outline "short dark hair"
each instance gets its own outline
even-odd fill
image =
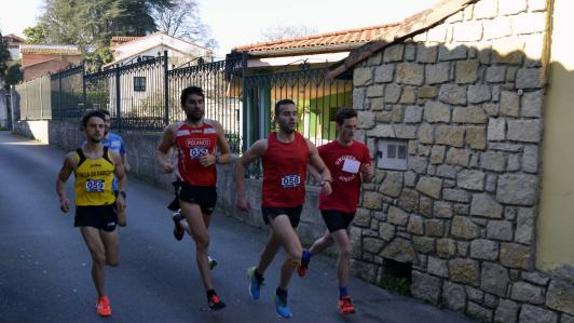
[[[101,119],[105,122],[105,114],[98,110],[92,110],[87,112],[86,112],[82,118],[82,128],[85,128],[87,125],[89,119],[93,117],[97,117]]]
[[[279,114],[279,107],[283,105],[287,105],[290,104],[295,105],[295,103],[293,100],[289,99],[284,99],[277,101],[275,104],[274,110],[275,116],[278,116]]]
[[[96,110],[98,111],[105,115],[109,117],[111,117],[111,115],[109,111],[104,109],[100,109]]]
[[[335,120],[338,125],[342,125],[346,119],[350,119],[354,117],[357,117],[357,114],[355,110],[351,108],[342,108],[337,111],[335,116]]]
[[[200,96],[205,99],[205,96],[202,88],[200,87],[195,86],[191,86],[182,90],[180,98],[180,103],[182,107],[184,106],[188,96],[195,94]]]

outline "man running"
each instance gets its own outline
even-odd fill
[[[112,151],[120,155],[125,172],[128,173],[130,170],[130,166],[127,160],[127,154],[125,148],[125,144],[123,138],[119,135],[111,132],[111,117],[109,111],[102,109],[98,110],[105,115],[105,123],[106,127],[104,139],[102,141],[102,145],[109,148]],[[118,225],[123,227],[127,225],[127,215],[125,211],[121,212],[118,212]],[[114,179],[113,184],[113,190],[116,196],[118,195],[118,184],[116,179]]]
[[[299,223],[300,217],[305,196],[305,185],[308,162],[321,173],[322,192],[327,195],[331,192],[330,182],[331,178],[329,171],[319,156],[315,145],[297,132],[297,109],[293,100],[285,99],[275,103],[275,120],[278,124],[278,131],[270,133],[268,138],[259,140],[250,147],[236,164],[235,175],[237,194],[237,206],[242,210],[247,211],[249,207],[247,203],[244,180],[246,167],[257,159],[261,157],[263,166],[262,210],[263,219],[271,228],[271,236],[262,254],[258,265],[247,270],[250,281],[249,290],[252,299],[257,300],[260,295],[260,289],[264,280],[263,275],[281,246],[287,251],[287,258],[282,265],[280,282],[275,294],[275,307],[278,315],[285,318],[292,317],[287,304],[287,287],[293,271],[299,264],[303,250],[296,229]]]
[[[182,91],[180,99],[181,106],[187,117],[185,121],[172,124],[166,127],[158,148],[158,161],[165,172],[170,173],[174,170],[169,154],[171,148],[176,147],[178,159],[177,174],[180,179],[178,194],[178,200],[181,211],[186,221],[176,222],[176,226],[183,224],[196,243],[196,261],[206,291],[209,309],[219,310],[225,307],[224,303],[218,296],[214,289],[211,277],[208,259],[208,249],[210,240],[208,228],[217,199],[216,184],[216,163],[224,164],[230,161],[230,149],[220,124],[213,120],[204,119],[205,107],[205,96],[203,91],[200,87],[191,86]]]
[[[101,144],[105,134],[105,115],[98,111],[90,111],[82,119],[82,128],[86,137],[86,142],[75,151],[67,154],[57,178],[56,189],[59,198],[61,210],[65,213],[69,212],[71,201],[66,197],[65,183],[73,172],[75,176],[75,200],[76,210],[74,226],[79,228],[85,242],[92,256],[92,265],[91,274],[98,295],[97,306],[97,313],[101,316],[110,316],[112,312],[109,300],[104,290],[105,280],[105,265],[116,267],[119,263],[119,244],[118,233],[116,229],[117,217],[116,209],[119,213],[125,210],[126,205],[125,201],[127,180],[120,156]],[[118,194],[117,199],[112,189],[112,182],[115,176],[118,180]]]
[[[301,277],[305,275],[312,256],[320,252],[336,243],[339,251],[337,275],[339,282],[339,300],[338,305],[340,313],[345,314],[355,313],[355,310],[347,290],[352,247],[347,230],[354,217],[359,198],[361,181],[369,182],[372,178],[373,174],[370,155],[367,147],[363,143],[353,140],[357,125],[357,114],[353,109],[343,108],[337,112],[336,119],[338,138],[334,141],[318,148],[319,154],[329,169],[333,177],[332,194],[328,195],[320,194],[320,208],[327,230],[323,236],[314,242],[310,249],[304,251],[298,273]]]

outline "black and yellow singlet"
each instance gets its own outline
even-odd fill
[[[112,185],[115,167],[111,159],[108,147],[103,147],[103,156],[97,159],[90,159],[86,157],[82,149],[78,148],[76,152],[78,160],[78,164],[75,171],[75,201],[77,206],[97,206],[113,204],[115,201],[115,196],[112,190]]]

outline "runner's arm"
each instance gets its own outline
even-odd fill
[[[204,122],[214,127],[216,131],[217,137],[217,145],[220,152],[219,157],[215,152],[212,154],[207,154],[201,157],[199,161],[204,167],[208,167],[217,163],[225,164],[231,161],[230,149],[226,139],[224,135],[223,129],[219,123],[215,120],[205,119]]]
[[[331,186],[332,178],[329,170],[326,166],[324,162],[321,158],[315,145],[307,139],[306,140],[309,151],[309,163],[320,175],[320,184],[322,187],[322,193],[326,195],[331,194],[332,190]]]
[[[175,141],[175,137],[174,132],[175,132],[174,125],[170,125],[165,128],[160,143],[157,150],[157,158],[160,165],[163,170],[167,173],[171,173],[174,169],[170,159],[169,152]]]
[[[120,153],[122,164],[124,165],[124,169],[126,173],[130,172],[131,167],[130,166],[128,162],[127,155],[127,153],[125,149],[125,143],[122,138]]]
[[[236,196],[237,196],[236,202],[238,207],[243,210],[247,210],[248,207],[246,199],[245,184],[245,170],[249,164],[262,157],[265,153],[267,149],[267,139],[260,139],[249,148],[237,161],[235,167]]]
[[[59,197],[60,209],[65,213],[69,212],[70,202],[66,195],[65,188],[65,184],[68,179],[74,170],[76,166],[77,161],[75,160],[74,153],[68,153],[65,158],[62,167],[59,172],[57,177],[56,186],[56,191]]]
[[[113,160],[114,164],[114,174],[118,181],[118,189],[119,193],[117,197],[116,203],[116,207],[117,207],[119,211],[124,211],[126,204],[125,197],[126,199],[127,180],[127,176],[122,161],[122,157],[118,154],[114,152],[111,152],[111,156]]]

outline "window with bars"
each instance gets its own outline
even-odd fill
[[[406,170],[408,165],[408,141],[404,140],[398,140],[382,139],[378,141],[377,163],[377,167],[383,169],[402,170]]]
[[[134,86],[134,91],[137,92],[145,92],[146,90],[146,77],[141,77],[135,76],[133,80]]]

